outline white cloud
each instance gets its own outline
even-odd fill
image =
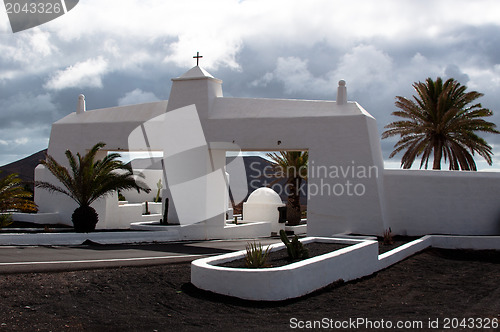
[[[100,38],[103,34],[107,36],[107,46],[100,43],[92,44],[93,48],[105,47],[109,50],[114,51],[118,49],[109,46],[109,39],[117,40],[121,51],[134,52],[141,48],[163,48],[163,58],[166,63],[172,63],[178,66],[190,66],[194,63],[191,57],[198,50],[204,55],[203,64],[206,69],[215,69],[220,66],[238,69],[238,64],[235,58],[241,46],[242,29],[248,30],[248,26],[243,27],[237,23],[240,7],[237,0],[194,1],[196,2],[113,0],[107,1],[89,0],[81,3],[66,15],[50,23],[52,28],[61,40],[70,43],[79,43],[86,44],[88,39]],[[88,24],[90,18],[93,24]]]
[[[290,95],[306,91],[313,91],[317,93],[326,93],[332,90],[332,84],[328,78],[320,77],[316,77],[308,70],[308,61],[300,59],[296,57],[289,57],[285,58],[278,58],[277,65],[273,76],[279,81],[284,82],[285,93]]]
[[[250,86],[259,87],[266,87],[274,78],[274,74],[270,72],[269,72],[265,74],[260,78],[251,82],[250,85]]]
[[[125,94],[126,95],[118,100],[118,106],[127,105],[139,104],[144,103],[158,101],[160,100],[154,93],[150,92],[145,92],[140,89],[136,89],[134,90],[129,92]]]
[[[355,47],[349,52],[342,57],[336,70],[334,76],[345,79],[350,88],[354,90],[365,90],[369,87],[384,84],[394,79],[395,75],[392,58],[387,54],[372,45],[360,45]]]
[[[255,87],[267,87],[272,81],[276,81],[282,83],[284,87],[284,93],[287,95],[293,95],[298,93],[303,94],[330,94],[336,87],[334,82],[335,78],[330,75],[332,73],[327,73],[321,76],[316,76],[308,69],[308,60],[297,57],[279,57],[276,63],[276,67],[273,72],[268,72],[258,79],[251,82],[249,85]]]
[[[5,128],[0,131],[0,165],[4,165],[22,158],[39,151],[47,148],[48,142],[48,138],[47,133],[50,129],[44,126],[30,127],[17,126],[17,125],[10,128]]]
[[[8,16],[5,10],[0,10],[0,34],[6,33],[10,33],[12,31],[8,20]]]
[[[4,83],[25,77],[42,73],[55,66],[58,63],[52,59],[60,53],[59,48],[53,43],[53,39],[51,34],[37,27],[26,31],[25,33],[17,34],[12,37],[7,32],[3,34],[0,31],[0,62],[0,83]]]
[[[102,83],[101,76],[107,72],[108,66],[108,61],[99,56],[99,57],[80,62],[61,71],[57,71],[44,86],[46,89],[55,90],[61,90],[67,88],[77,87],[82,88],[87,87],[102,88]]]
[[[25,126],[35,123],[46,123],[49,121],[53,121],[58,108],[54,102],[51,95],[47,93],[35,95],[29,92],[25,93],[21,92],[4,99],[0,99],[0,127],[3,131],[5,128],[9,128],[14,124],[22,124]]]
[[[199,32],[193,35],[187,35],[181,36],[177,42],[171,44],[168,51],[172,52],[163,59],[165,63],[171,62],[179,66],[185,67],[192,66],[194,62],[191,56],[185,56],[188,54],[193,54],[195,50],[202,50],[201,54],[204,58],[200,60],[200,64],[205,68],[212,70],[216,70],[221,66],[225,66],[237,70],[241,69],[235,58],[241,48],[241,40],[229,38],[228,39],[220,38],[215,34],[211,36],[209,35],[204,38],[200,38]]]
[[[360,45],[353,48],[341,58],[335,71],[325,73],[318,75],[314,75],[309,68],[309,60],[295,57],[278,58],[275,70],[271,73],[267,73],[259,79],[252,82],[252,86],[266,86],[273,80],[284,83],[284,92],[289,95],[306,92],[333,97],[338,82],[341,78],[346,80],[350,90],[355,91],[366,91],[370,87],[376,87],[385,83],[394,76],[393,62],[390,56],[370,45]]]
[[[36,28],[12,34],[5,13],[0,13],[0,122],[42,123],[46,131],[35,138],[48,137],[48,129],[53,121],[74,110],[76,97],[67,88],[103,88],[86,93],[95,108],[157,100],[157,96],[168,99],[169,80],[196,64],[192,56],[198,51],[204,56],[200,64],[224,81],[224,95],[306,98],[323,98],[334,99],[338,80],[344,78],[347,82],[349,99],[358,101],[377,118],[380,128],[388,122],[396,94],[410,97],[414,92],[410,84],[428,77],[455,75],[469,78],[468,87],[485,93],[483,105],[495,111],[495,119],[500,119],[500,66],[498,55],[500,2],[496,0],[431,0],[411,1],[389,0],[384,1],[362,0],[342,3],[329,0],[250,0],[177,1],[169,0],[86,0],[62,17]],[[25,146],[36,144],[32,135],[11,130],[10,137],[0,137],[4,141],[27,137],[31,139]]]
[[[57,52],[58,48],[51,42],[51,34],[37,27],[26,31],[28,32],[16,35],[16,38],[2,38],[2,42],[0,44],[0,58],[8,60],[14,63],[17,63],[25,65],[32,63],[34,60],[37,64],[42,59],[50,56]]]
[[[16,113],[25,112],[29,109],[29,112],[51,112],[57,109],[52,100],[52,96],[48,93],[36,95],[33,95],[29,93],[19,93],[9,99],[7,103],[1,105],[9,112],[12,113]]]
[[[35,53],[39,54],[45,57],[52,55],[54,51],[58,51],[57,47],[51,43],[50,38],[50,33],[36,29],[35,29],[33,34],[29,38],[30,45]]]
[[[484,91],[485,88],[488,92],[497,94],[500,87],[500,64],[496,64],[491,68],[467,68],[467,73],[470,78],[470,82],[468,85],[470,88]]]
[[[29,141],[30,140],[26,137],[22,137],[20,138],[16,138],[13,142],[18,145],[24,145],[28,143]]]

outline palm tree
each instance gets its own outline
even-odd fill
[[[286,178],[287,180],[286,184],[288,189],[287,212],[287,220],[290,225],[299,225],[301,218],[300,193],[300,189],[302,182],[307,180],[308,152],[306,151],[282,151],[278,153],[270,153],[266,154],[272,161],[272,165],[275,171],[274,175],[279,178]]]
[[[4,227],[11,223],[11,216],[9,212],[17,211],[26,212],[37,212],[37,205],[31,200],[34,195],[30,192],[25,190],[22,184],[22,181],[15,172],[0,179],[0,228]]]
[[[79,207],[75,210],[72,216],[72,221],[76,232],[89,232],[94,230],[98,220],[98,215],[95,210],[90,205],[98,199],[119,190],[136,189],[138,192],[143,191],[149,193],[150,189],[142,182],[135,179],[131,167],[118,160],[120,155],[116,153],[109,154],[101,160],[95,160],[96,154],[106,145],[101,142],[95,145],[88,153],[82,156],[78,153],[75,157],[68,149],[65,153],[69,163],[70,170],[58,163],[54,158],[49,155],[41,163],[62,183],[63,187],[58,186],[48,182],[39,181],[34,183],[37,187],[64,194],[68,196],[78,203]],[[137,175],[144,178],[142,174]]]
[[[449,161],[449,170],[477,170],[473,156],[476,152],[492,165],[492,149],[483,138],[479,137],[475,132],[498,133],[495,123],[485,121],[482,117],[488,117],[493,115],[492,111],[483,107],[474,101],[484,95],[475,91],[466,92],[467,87],[462,85],[457,81],[451,78],[444,83],[439,76],[434,82],[430,77],[424,82],[413,83],[413,86],[417,92],[418,96],[413,96],[414,101],[397,95],[395,105],[400,109],[391,114],[405,119],[391,123],[386,126],[387,130],[382,135],[383,139],[394,136],[400,136],[399,141],[395,144],[394,149],[389,158],[406,149],[401,161],[401,166],[406,169],[410,168],[417,157],[421,157],[420,169],[423,165],[427,170],[429,158],[433,153],[433,169],[441,169],[441,160]]]

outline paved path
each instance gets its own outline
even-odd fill
[[[205,241],[136,245],[106,245],[92,244],[76,246],[52,246],[0,247],[0,273],[16,273],[62,271],[109,267],[164,264],[191,261],[205,256],[225,253],[245,249],[246,244],[251,240],[218,240],[216,241]],[[257,240],[264,245],[280,242],[279,238],[266,238]]]

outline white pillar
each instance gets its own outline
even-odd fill
[[[85,96],[82,94],[80,94],[78,98],[77,110],[76,111],[77,114],[81,114],[85,112],[86,111]]]
[[[347,93],[346,84],[345,80],[340,80],[339,83],[337,94],[337,99],[336,101],[337,105],[343,105],[347,103]]]

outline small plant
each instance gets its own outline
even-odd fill
[[[125,196],[119,191],[118,192],[118,200],[121,201],[125,201],[127,200]]]
[[[162,182],[160,178],[157,184],[157,194],[154,200],[155,203],[159,203],[161,202],[161,198],[160,195],[162,187]]]
[[[293,260],[300,259],[304,259],[309,257],[309,253],[308,249],[304,247],[302,243],[299,240],[297,235],[295,235],[291,242],[289,240],[284,230],[280,230],[280,237],[283,243],[286,245],[289,258],[289,259]]]
[[[392,231],[390,227],[389,229],[385,230],[383,234],[383,244],[386,245],[390,245],[394,243],[392,235]]]
[[[13,223],[12,219],[12,215],[10,214],[0,214],[0,229],[1,229],[8,226]]]
[[[266,261],[270,251],[270,247],[269,246],[264,250],[261,243],[252,242],[254,243],[248,243],[246,247],[245,265],[249,268],[262,268],[268,266]]]

